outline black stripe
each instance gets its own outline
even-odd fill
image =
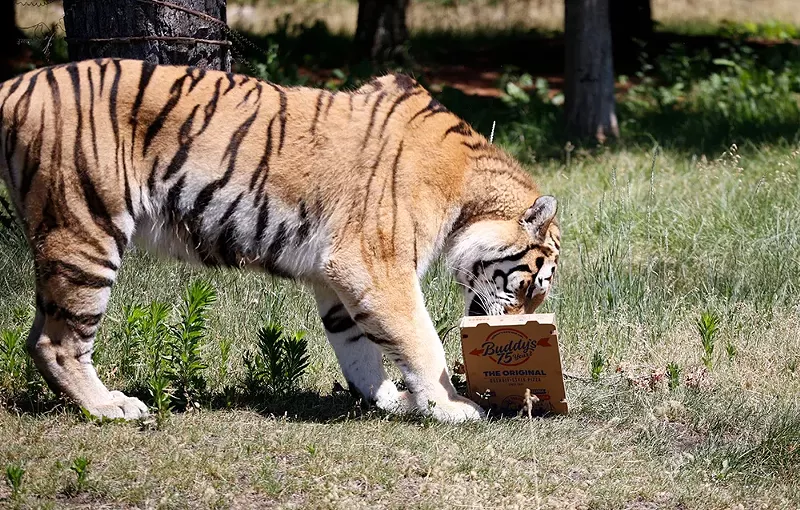
[[[345,309],[343,304],[339,303],[331,308],[325,315],[321,317],[324,326],[327,331],[334,334],[343,332],[353,328],[356,324]]]
[[[392,254],[395,254],[396,248],[396,234],[398,210],[397,194],[396,190],[397,182],[397,175],[399,163],[403,150],[403,141],[401,140],[396,156],[393,163],[392,170],[391,195],[392,193],[392,211],[393,215],[392,222],[392,232],[391,236],[392,248]]]
[[[386,116],[381,126],[378,138],[382,138],[388,123],[391,117],[398,106],[408,99],[414,96],[422,93],[422,91],[417,90],[415,91],[406,91],[396,99]]]
[[[163,181],[167,180],[179,171],[183,166],[188,158],[191,147],[194,137],[190,136],[195,117],[200,105],[195,105],[187,119],[183,122],[179,131],[179,147],[169,164],[162,179]]]
[[[44,118],[44,107],[40,109],[40,121],[39,129],[36,136],[32,142],[28,147],[28,151],[30,154],[26,153],[25,166],[23,170],[23,176],[20,187],[20,193],[21,201],[24,202],[27,195],[30,191],[33,179],[40,169],[41,163],[41,152],[43,141],[43,136],[45,127]]]
[[[206,185],[200,192],[196,198],[191,214],[192,221],[202,214],[211,201],[216,191],[227,185],[234,170],[239,148],[243,140],[246,136],[258,113],[258,107],[255,112],[240,125],[233,134],[225,151],[222,157],[223,162],[228,157],[228,167],[225,173],[221,178]]]
[[[173,157],[168,166],[162,180],[166,181],[181,169],[188,158],[193,141],[204,133],[208,127],[216,111],[218,103],[221,81],[218,81],[214,93],[209,101],[204,108],[204,117],[203,122],[199,131],[193,135],[191,133],[195,118],[200,105],[194,106],[190,115],[183,123],[179,131],[179,149]]]
[[[91,66],[88,70],[90,105],[89,113],[91,136],[93,152],[96,164],[100,165],[98,150],[95,119],[95,110],[94,83]]]
[[[148,177],[147,184],[148,191],[151,196],[153,195],[155,188],[155,178],[159,164],[160,156],[156,154],[150,173]],[[140,190],[140,204],[141,202],[141,196],[142,194]]]
[[[328,113],[334,101],[336,93],[332,93],[334,94],[329,94],[328,101],[326,105],[325,111],[325,115],[327,119],[327,117]]]
[[[167,217],[174,225],[182,215],[179,207],[181,195],[185,182],[185,175],[182,175],[170,189],[168,192],[165,205]]]
[[[258,104],[260,100],[262,92],[262,87],[260,83],[256,82],[254,88],[250,89],[243,98],[237,106],[237,108],[246,103],[253,92],[257,92],[256,97],[255,104]]]
[[[167,117],[177,105],[183,94],[183,86],[186,80],[190,78],[187,74],[177,79],[170,88],[170,97],[154,120],[148,127],[146,132],[142,149],[142,155],[145,155],[151,143],[155,137],[163,127]]]
[[[127,169],[126,167],[123,168],[124,186],[124,196],[127,210],[131,218],[135,218],[135,214],[134,207],[132,201],[132,197],[130,184]],[[125,158],[125,150],[123,145],[123,162]],[[157,164],[159,158],[156,158],[155,163]],[[148,179],[148,184],[153,184]],[[151,176],[153,175],[151,172]]]
[[[237,267],[239,259],[237,252],[237,246],[235,232],[235,224],[232,222],[228,222],[217,240],[217,250],[221,263],[229,267]]]
[[[84,270],[80,267],[74,264],[59,260],[53,260],[39,264],[40,279],[47,280],[56,276],[61,277],[70,283],[79,287],[98,288],[109,288],[113,285],[114,281],[108,278],[90,273]]]
[[[415,272],[418,268],[418,256],[417,235],[418,231],[416,221],[413,221],[413,253]]]
[[[288,100],[285,91],[279,87],[271,83],[267,83],[279,94],[280,108],[279,112],[280,128],[280,133],[278,150],[278,154],[280,154],[284,145],[286,130],[286,117]]]
[[[278,229],[269,246],[267,255],[275,261],[282,255],[286,245],[288,233],[285,222],[281,222],[278,227]]]
[[[154,73],[156,66],[143,61],[141,64],[141,71],[137,94],[131,112],[130,123],[132,127],[132,140],[131,142],[132,152],[135,148],[135,141],[138,124],[138,116],[143,100],[145,90]]]
[[[459,121],[459,123],[447,129],[443,135],[442,140],[444,140],[449,134],[454,133],[466,136],[472,135],[472,131],[468,124],[463,121]]]
[[[228,80],[228,86],[223,95],[225,95],[233,89],[236,85],[235,78],[234,80],[234,75],[230,73],[227,73],[226,76]]]
[[[236,210],[242,198],[244,193],[242,191],[228,207],[223,215],[220,219],[219,223],[220,227],[229,221]]]
[[[304,201],[301,200],[299,206],[299,215],[301,223],[297,231],[296,245],[301,245],[307,238],[310,232],[310,223],[308,217],[307,209]]]
[[[473,143],[462,141],[461,144],[467,147],[472,150],[485,150],[489,148],[488,144],[482,141],[477,142]]]
[[[362,323],[369,319],[371,316],[371,314],[367,312],[359,312],[353,317],[353,321],[357,323]]]
[[[200,83],[206,75],[206,70],[203,68],[191,67],[187,67],[187,78],[191,79],[191,83],[188,90],[187,94],[191,93],[196,86]],[[195,78],[194,71],[198,71],[198,74]]]
[[[446,113],[449,111],[442,104],[435,99],[432,98],[426,107],[425,107],[415,114],[408,122],[409,124],[415,120],[419,116],[425,114],[423,120],[429,117],[439,113]]]
[[[519,261],[534,248],[538,248],[540,246],[533,244],[520,251],[506,256],[475,262],[472,274],[477,276],[480,266],[486,267],[498,263],[510,261]]]
[[[388,138],[382,144],[371,168],[371,172],[366,185],[364,197],[364,201],[361,214],[361,223],[363,223],[367,215],[367,211],[371,194],[371,184],[374,179],[384,151],[388,142]]]
[[[53,201],[50,193],[48,190],[44,208],[42,211],[42,218],[40,222],[34,230],[34,237],[40,237],[53,230],[59,227],[60,222],[57,214],[55,210]]]
[[[103,258],[92,255],[82,250],[79,250],[79,254],[88,261],[106,268],[116,271],[120,268],[111,261]]]
[[[17,99],[12,117],[12,123],[6,134],[6,162],[10,175],[12,172],[12,163],[13,155],[16,151],[17,140],[20,126],[27,120],[32,94],[38,78],[42,71],[37,71],[30,79],[27,87],[20,95]],[[11,93],[6,97],[6,101],[11,94]],[[0,120],[2,117],[2,113],[0,113]]]
[[[396,87],[404,91],[408,91],[412,89],[417,88],[418,84],[415,80],[407,75],[403,74],[395,74],[394,77]]]
[[[102,314],[83,314],[63,308],[52,302],[46,302],[41,296],[37,294],[36,299],[37,308],[46,315],[52,317],[57,320],[65,320],[87,327],[94,327],[98,325],[102,318]]]
[[[60,88],[53,72],[53,68],[48,68],[46,72],[47,82],[51,89],[51,95],[53,102],[53,116],[55,120],[54,132],[58,134],[63,133],[63,116],[61,110],[61,103]],[[55,136],[53,142],[53,147],[51,153],[51,165],[56,168],[62,168],[62,136]]]
[[[256,245],[260,244],[262,240],[264,232],[268,224],[269,216],[269,197],[265,196],[263,201],[259,209],[257,221],[255,237],[255,241]]]
[[[267,130],[267,138],[264,152],[258,165],[252,176],[249,189],[252,191],[258,181],[259,177],[261,177],[261,184],[254,198],[253,206],[256,207],[261,199],[268,176],[269,172],[269,163],[272,153],[273,147],[272,128],[276,116],[273,116],[268,125]]]
[[[373,106],[371,113],[369,122],[361,146],[362,150],[366,147],[374,124],[377,111],[381,103],[386,97],[386,92],[381,92],[378,96]]]
[[[391,345],[395,342],[393,342],[389,339],[382,338],[372,334],[367,333],[363,336],[366,336],[369,340],[378,345]]]
[[[115,60],[111,60],[115,67],[115,74],[110,91],[109,104],[109,111],[115,143],[115,168],[119,168],[119,158],[120,135],[119,130],[117,104],[119,85],[121,77],[121,67],[119,61]]]
[[[316,136],[316,128],[317,124],[320,114],[322,106],[322,102],[325,91],[320,89],[317,99],[315,107],[315,114],[311,124],[310,131],[312,137]]]
[[[102,59],[96,59],[95,62],[99,67],[100,71],[99,95],[99,97],[102,98],[104,89],[104,85],[105,75],[107,71],[107,67],[108,63],[103,61]]]
[[[75,139],[74,160],[75,170],[78,175],[80,183],[86,203],[93,220],[103,231],[114,239],[119,255],[122,255],[128,240],[124,233],[115,225],[107,208],[90,177],[82,142],[83,118],[81,107],[80,78],[80,73],[77,65],[73,64],[66,67],[72,82],[75,97],[77,116],[77,123]]]

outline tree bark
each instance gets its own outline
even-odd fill
[[[408,39],[408,31],[406,23],[406,14],[409,0],[359,0],[357,27],[354,41],[355,47],[354,56],[357,61],[367,60],[377,64],[393,61],[401,61],[405,59],[405,45]]]
[[[608,5],[609,0],[565,0],[565,36],[566,40],[565,91],[565,105],[568,133],[579,139],[593,138],[602,143],[610,136],[618,137],[619,133],[615,109],[613,60]]]
[[[231,70],[231,53],[229,44],[226,39],[226,0],[64,0],[65,22],[70,60],[80,60],[102,57],[132,58],[159,64],[187,65],[227,71]],[[202,14],[187,12],[184,8]]]
[[[0,48],[4,48],[0,61],[0,81],[7,79],[13,74],[12,65],[12,60],[21,54],[21,41],[25,35],[16,27],[15,10],[15,2],[12,0],[0,0]]]
[[[609,13],[614,60],[616,69],[625,69],[629,71],[635,71],[639,69],[638,58],[642,44],[645,44],[651,40],[653,33],[653,26],[651,0],[610,0]]]

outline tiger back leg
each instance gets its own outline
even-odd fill
[[[479,419],[483,416],[483,411],[473,402],[457,394],[448,374],[443,346],[425,306],[421,289],[415,272],[385,267],[377,269],[385,277],[365,279],[364,275],[370,272],[364,265],[352,263],[355,257],[342,257],[342,264],[331,258],[326,269],[331,285],[355,324],[363,331],[366,338],[377,347],[400,369],[408,389],[406,409],[432,416],[441,421],[454,423]]]
[[[349,389],[363,398],[369,405],[375,405],[381,409],[400,414],[411,410],[407,392],[399,392],[388,376],[383,365],[383,355],[379,347],[368,339],[362,330],[353,320],[339,298],[333,290],[320,286],[315,289],[315,297],[327,338],[333,348]]]
[[[136,419],[147,415],[147,407],[138,399],[129,397],[118,391],[109,391],[98,377],[92,362],[93,347],[97,330],[106,308],[121,256],[111,260],[92,251],[92,245],[87,243],[87,232],[59,228],[38,237],[33,244],[36,279],[36,317],[27,342],[27,348],[39,371],[54,392],[65,395],[96,417]],[[102,248],[101,243],[96,243],[95,248]]]

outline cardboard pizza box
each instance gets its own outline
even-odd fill
[[[558,335],[554,320],[554,314],[524,314],[518,315],[464,317],[461,322],[462,346],[469,398],[494,414],[517,412],[522,408],[526,389],[538,399],[532,410],[539,414],[551,413],[566,414],[568,409],[558,342]]]

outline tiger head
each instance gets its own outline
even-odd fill
[[[542,303],[552,287],[559,258],[560,242],[560,230],[556,219],[557,203],[553,196],[539,196],[533,205],[517,218],[512,220],[489,219],[475,222],[462,232],[450,253],[450,264],[465,292],[466,316],[533,313]]]

